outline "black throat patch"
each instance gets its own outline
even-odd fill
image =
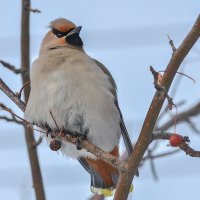
[[[70,35],[65,38],[66,42],[70,44],[71,45],[78,47],[82,47],[83,45],[83,43],[78,33],[76,33],[71,35]]]

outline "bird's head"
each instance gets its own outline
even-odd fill
[[[47,51],[55,49],[62,47],[69,47],[73,48],[82,49],[83,43],[79,35],[80,32],[82,27],[80,26],[76,26],[75,24],[68,20],[64,18],[58,18],[50,23],[50,26],[49,26],[51,30],[46,34],[41,45],[41,51]]]

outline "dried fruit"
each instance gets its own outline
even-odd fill
[[[58,139],[53,139],[50,143],[50,149],[53,151],[58,151],[61,147],[61,141],[57,140]]]
[[[172,134],[170,137],[170,142],[171,146],[176,147],[177,147],[184,143],[184,138],[180,135],[176,134]]]

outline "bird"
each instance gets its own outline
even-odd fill
[[[77,26],[72,22],[64,18],[57,18],[50,23],[49,30],[46,34],[41,44],[38,58],[33,62],[31,72],[31,89],[30,94],[25,111],[25,118],[31,123],[43,127],[47,127],[51,132],[55,132],[59,130],[63,130],[68,134],[86,138],[92,143],[100,148],[104,151],[109,153],[119,158],[119,145],[120,137],[123,137],[127,151],[130,155],[132,151],[132,144],[125,125],[122,114],[119,107],[117,95],[117,86],[110,72],[102,63],[91,57],[86,53],[83,47],[83,42],[80,36],[81,26]],[[78,160],[91,176],[91,192],[108,196],[112,196],[117,184],[119,173],[117,169],[105,162],[97,158],[92,154],[83,149],[79,148],[75,145],[67,142],[62,142],[60,150],[64,155]],[[44,134],[50,145],[54,137]]]

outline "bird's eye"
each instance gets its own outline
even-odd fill
[[[52,29],[53,34],[57,37],[60,38],[65,36],[65,33],[59,31],[55,29]]]

